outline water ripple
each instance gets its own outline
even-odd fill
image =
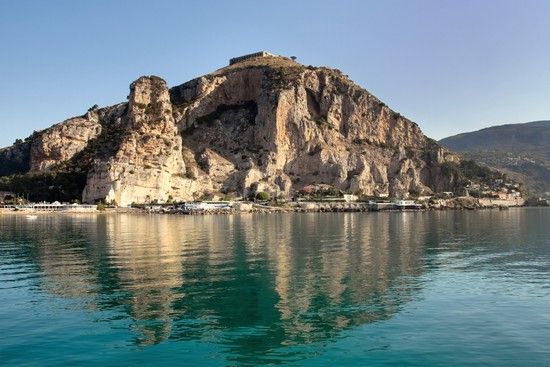
[[[549,357],[547,325],[550,318],[547,305],[550,300],[550,239],[548,211],[512,210],[471,212],[306,214],[192,217],[119,215],[83,216],[43,216],[31,223],[18,216],[0,216],[0,294],[9,306],[0,309],[0,324],[5,332],[0,338],[0,353],[8,364],[33,364],[35,356],[45,365],[67,360],[78,361],[84,348],[94,354],[93,362],[110,364],[139,357],[142,363],[160,361],[169,354],[173,364],[186,357],[221,365],[336,363],[363,364],[392,357],[406,364],[412,360],[430,361],[435,352],[437,364],[469,364],[484,355],[489,364],[499,365],[500,356],[512,351],[533,366]],[[34,356],[20,357],[21,348],[33,349]],[[479,354],[469,353],[475,341]]]

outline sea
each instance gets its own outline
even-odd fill
[[[514,208],[506,210],[340,213],[303,213],[212,215],[200,216],[128,214],[42,214],[35,217],[22,214],[0,214],[0,365],[11,366],[172,366],[550,366],[550,208]]]

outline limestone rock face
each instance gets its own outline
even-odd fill
[[[9,161],[14,155],[20,158],[13,167],[38,171],[55,169],[61,162],[88,174],[82,197],[87,202],[102,200],[119,204],[177,201],[224,195],[244,196],[265,190],[273,196],[289,196],[309,185],[329,185],[340,190],[368,195],[384,195],[406,197],[412,192],[417,195],[446,190],[453,179],[442,168],[447,162],[460,162],[460,158],[423,135],[418,125],[393,111],[369,92],[358,86],[337,70],[304,66],[283,57],[264,57],[237,63],[170,89],[162,79],[152,76],[140,78],[130,85],[129,102],[101,109],[92,109],[85,115],[73,118],[34,135],[16,147],[0,150],[0,158]]]
[[[56,163],[66,161],[85,148],[90,140],[98,136],[101,132],[101,125],[99,122],[97,110],[87,112],[86,116],[71,118],[40,133],[36,134],[32,140],[30,154],[30,171],[42,171],[47,169]]]
[[[83,200],[89,202],[100,200],[113,201],[120,205],[127,205],[133,202],[141,203],[154,201],[165,202],[169,200],[183,200],[192,198],[191,193],[196,181],[185,178],[186,169],[182,154],[182,141],[174,122],[168,90],[165,81],[157,77],[142,77],[131,85],[129,101],[126,114],[122,118],[121,127],[124,131],[119,146],[111,157],[105,160],[97,160],[89,173],[88,181],[83,194]]]
[[[208,151],[236,169],[217,173],[216,180],[221,190],[240,192],[268,191],[275,195],[289,195],[307,185],[320,183],[333,185],[342,190],[372,195],[407,196],[408,192],[429,193],[443,185],[445,180],[438,180],[438,165],[447,161],[459,160],[456,156],[438,146],[423,135],[418,125],[395,113],[375,97],[352,82],[338,71],[324,68],[306,68],[289,60],[276,58],[262,65],[229,67],[207,76],[186,83],[171,90],[175,118],[186,144],[199,158]]]

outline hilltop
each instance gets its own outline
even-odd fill
[[[469,158],[504,171],[510,176],[518,180],[523,181],[531,193],[541,195],[550,193],[550,121],[536,121],[534,122],[495,126],[468,133],[463,133],[440,140],[442,145]]]
[[[424,135],[418,125],[391,109],[368,91],[357,85],[339,70],[302,65],[289,58],[264,53],[242,58],[219,70],[171,88],[158,76],[142,76],[131,84],[128,101],[107,107],[92,106],[85,114],[68,119],[0,151],[0,188],[30,195],[35,200],[82,200],[86,202],[106,201],[124,205],[133,203],[181,201],[218,197],[248,197],[263,191],[272,197],[292,197],[305,190],[309,191],[317,189],[383,197],[405,197],[427,195],[443,191],[460,192],[473,181],[490,183],[503,175],[463,159]]]

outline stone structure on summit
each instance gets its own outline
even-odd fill
[[[259,52],[253,53],[229,59],[229,65],[233,65],[233,64],[247,60],[264,57],[275,57],[275,55],[269,52],[265,51],[261,51]]]

